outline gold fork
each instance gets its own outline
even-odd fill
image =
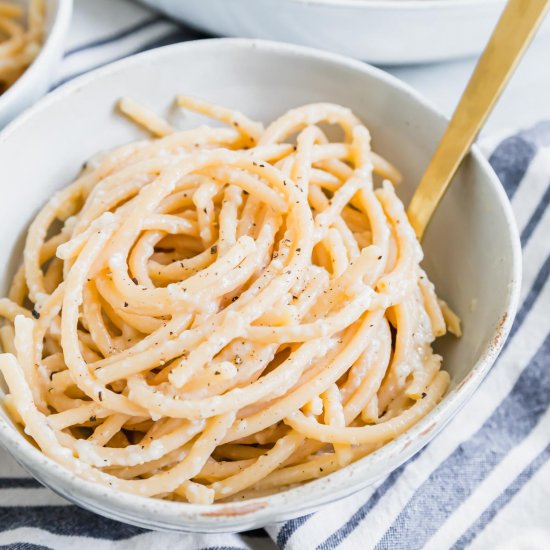
[[[487,45],[478,62],[448,126],[411,200],[407,214],[418,238],[421,239],[434,212],[448,187],[451,180],[512,74],[534,35],[550,5],[550,0],[509,0]],[[550,65],[549,56],[547,70]]]

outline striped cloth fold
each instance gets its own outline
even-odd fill
[[[426,549],[516,549],[543,550],[550,548],[550,334],[550,257],[548,244],[550,232],[550,120],[518,133],[486,139],[481,144],[512,202],[520,230],[524,261],[524,278],[518,314],[503,352],[476,395],[432,443],[378,484],[308,516],[240,534],[192,535],[153,532],[108,520],[71,505],[29,477],[6,453],[0,451],[0,548],[72,550],[77,544],[81,550],[137,550],[153,548],[180,548],[188,550],[264,550],[278,548],[285,550]],[[157,46],[204,37],[201,33],[174,23],[126,0],[76,0],[72,29],[56,85],[113,60]]]

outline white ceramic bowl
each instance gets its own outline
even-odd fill
[[[183,43],[147,52],[110,65],[71,82],[43,99],[0,134],[0,167],[10,175],[10,190],[1,197],[0,214],[5,230],[0,233],[0,253],[6,260],[0,275],[0,291],[4,291],[20,258],[22,237],[30,219],[54,191],[69,183],[85,160],[97,152],[143,135],[112,109],[117,97],[128,94],[166,113],[176,93],[186,93],[241,109],[251,116],[268,122],[291,107],[315,101],[332,101],[351,107],[371,128],[374,148],[401,168],[405,177],[398,194],[408,200],[445,126],[446,120],[407,86],[375,68],[337,55],[276,43],[226,39]],[[302,514],[345,496],[382,478],[426,444],[469,398],[491,366],[509,330],[516,308],[520,277],[520,253],[517,231],[508,201],[498,179],[476,149],[462,167],[429,228],[424,244],[426,267],[441,296],[449,300],[463,319],[464,337],[444,340],[438,345],[453,381],[450,392],[433,412],[406,433],[374,454],[322,479],[269,497],[241,502],[203,506],[147,499],[117,492],[80,479],[47,458],[23,438],[7,416],[0,411],[0,441],[16,459],[40,481],[68,499],[108,517],[149,528],[209,532],[247,529]],[[469,306],[474,298],[479,304],[475,314]],[[178,119],[185,127],[191,124],[190,118]],[[32,151],[32,161],[20,151]]]
[[[70,23],[72,10],[72,0],[45,0],[46,14],[44,43],[38,55],[33,62],[23,74],[7,91],[0,95],[0,128],[12,119],[23,110],[47,92],[55,73],[55,69],[63,54],[63,43]],[[29,0],[18,0],[17,3],[26,7]]]
[[[285,41],[325,49],[377,64],[404,64],[430,62],[473,55],[480,52],[486,43],[506,0],[200,0],[141,0],[146,4],[162,11],[172,17],[217,35],[228,36],[240,36]]]

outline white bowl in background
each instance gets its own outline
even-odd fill
[[[431,62],[474,55],[483,49],[505,4],[505,0],[200,0],[140,0],[174,18],[216,35],[227,36],[239,36],[283,41],[320,48],[350,56],[379,65],[392,65]]]
[[[371,128],[374,149],[401,168],[405,178],[397,193],[408,201],[446,125],[446,120],[405,84],[368,65],[332,54],[284,44],[240,39],[217,39],[173,45],[128,58],[74,80],[37,103],[0,134],[0,167],[10,175],[10,189],[1,199],[0,214],[5,230],[0,233],[0,252],[5,261],[0,274],[0,292],[4,293],[21,257],[22,238],[30,220],[53,193],[70,182],[84,161],[99,151],[136,139],[144,134],[115,112],[114,105],[119,96],[130,95],[163,113],[170,113],[175,94],[183,93],[226,104],[266,123],[290,108],[310,102],[333,101],[350,107]],[[434,217],[424,242],[426,259],[424,263],[441,296],[448,300],[463,319],[464,334],[461,339],[442,339],[437,346],[452,377],[452,387],[440,405],[410,430],[378,451],[329,476],[271,496],[232,503],[203,506],[144,498],[118,492],[79,478],[45,456],[24,438],[6,414],[0,410],[0,441],[16,460],[44,484],[72,501],[105,516],[148,528],[184,531],[215,532],[243,530],[310,512],[381,479],[422,447],[445,425],[476,389],[494,361],[512,324],[518,298],[521,266],[519,240],[510,205],[498,179],[476,148],[460,168],[454,183]],[[181,128],[194,124],[192,116],[174,119]],[[33,150],[32,163],[19,152]],[[480,303],[475,314],[469,306],[475,298]]]
[[[44,42],[39,53],[33,62],[15,83],[0,95],[0,128],[12,119],[23,110],[47,92],[54,76],[56,67],[62,56],[64,41],[70,23],[72,10],[72,0],[45,0],[45,33]],[[28,0],[20,0],[13,2],[27,7]]]

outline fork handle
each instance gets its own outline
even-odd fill
[[[418,238],[421,239],[434,212],[448,187],[453,176],[488,116],[543,19],[546,12],[550,5],[550,0],[509,0],[487,45],[478,62],[446,130],[415,192],[408,209],[408,216]]]

